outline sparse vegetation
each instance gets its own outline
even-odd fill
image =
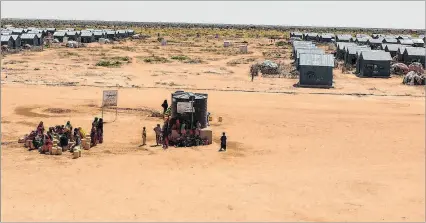
[[[183,55],[175,55],[177,56],[172,56],[171,59],[176,60],[182,61],[189,60],[191,59],[187,56]]]
[[[257,59],[253,58],[239,58],[241,59],[237,59],[229,61],[227,63],[228,66],[235,66],[239,64],[248,64],[255,61]]]
[[[141,60],[146,63],[166,63],[170,62],[167,58],[154,55],[148,57],[144,57],[140,56],[136,58],[140,60]]]
[[[18,64],[25,63],[28,61],[18,60],[11,60],[10,61],[6,61],[4,62],[5,66],[7,64]]]
[[[284,41],[279,41],[274,44],[277,46],[284,46],[288,44]]]
[[[62,57],[68,57],[75,56],[79,56],[79,54],[74,52],[68,51],[64,51],[66,52],[61,52],[58,54]]]
[[[133,52],[137,50],[136,49],[132,47],[126,46],[113,46],[112,49],[117,49],[127,51]]]
[[[96,65],[96,66],[109,67],[119,67],[121,66],[121,62],[119,61],[118,61],[103,60],[99,61]]]

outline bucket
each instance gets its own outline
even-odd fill
[[[57,155],[58,153],[58,148],[56,147],[52,147],[51,151],[51,155]]]
[[[218,122],[222,122],[222,117],[219,117],[218,120]]]
[[[56,155],[62,155],[62,148],[58,147],[55,148],[57,148],[57,152]]]
[[[73,159],[76,159],[80,157],[80,155],[79,151],[74,151],[73,154]]]
[[[210,121],[214,121],[213,120],[212,116],[209,116],[208,120]]]

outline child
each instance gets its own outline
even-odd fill
[[[224,151],[226,151],[226,143],[227,137],[225,136],[225,132],[223,132],[223,134],[220,140],[221,140],[221,146],[219,152]]]
[[[142,146],[146,145],[146,129],[147,128],[143,127],[142,138],[142,142],[143,140]]]

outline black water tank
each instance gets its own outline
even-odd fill
[[[193,126],[195,126],[198,120],[203,128],[207,127],[207,101],[208,95],[204,94],[194,93],[181,91],[177,91],[172,94],[171,114],[172,118],[178,118],[182,121],[186,121],[191,126],[191,112],[179,113],[177,111],[177,104],[180,102],[191,102],[191,98],[193,101],[194,110],[193,119]]]

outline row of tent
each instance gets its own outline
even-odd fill
[[[293,41],[293,54],[295,61],[296,68],[299,72],[299,85],[312,86],[326,86],[331,87],[333,78],[333,69],[335,65],[334,56],[325,53],[322,49],[318,49],[312,41]],[[346,43],[338,42],[338,50],[336,53],[336,58],[345,60],[345,63],[350,63],[356,66],[355,74],[359,77],[390,77],[391,64],[392,60],[391,53],[384,50],[373,50],[367,46],[361,46],[354,43]],[[423,58],[423,64],[424,66],[425,49],[421,47],[405,47],[404,52],[404,56],[411,55],[418,55],[416,58]],[[417,59],[410,62],[419,62]],[[389,49],[389,44],[384,47]]]
[[[54,39],[56,39],[61,42],[65,42],[63,40],[76,41],[87,43],[98,41],[102,38],[115,39],[125,38],[134,35],[134,30],[116,30],[106,29],[102,30],[88,29],[76,31],[72,28],[64,30],[57,30],[54,28],[49,28],[45,29],[30,27],[26,29],[9,27],[6,29],[1,29],[1,44],[2,46],[6,45],[10,48],[19,48],[27,44],[33,46],[39,46],[44,44],[44,39],[47,37]]]
[[[293,41],[293,53],[294,63],[299,73],[299,86],[316,87],[333,87],[333,79],[334,57],[332,54],[326,54],[325,51],[317,47],[313,42],[309,41]]]
[[[389,53],[390,57],[396,59],[396,61],[404,63],[408,65],[414,62],[418,62],[425,66],[426,49],[422,47],[415,47],[399,44],[383,44],[378,48],[372,48],[367,45],[358,45],[355,43],[337,42],[336,58],[343,60],[345,64],[350,66],[355,65],[358,58],[362,51],[366,51],[379,50]]]
[[[379,47],[382,43],[395,44],[410,45],[416,47],[424,47],[425,42],[426,40],[424,35],[421,35],[414,39],[411,35],[390,35],[374,34],[370,36],[365,34],[358,34],[354,37],[349,34],[341,34],[337,35],[330,33],[321,33],[323,34],[313,33],[290,32],[290,37],[296,38],[300,38],[301,40],[319,42],[354,42],[361,45],[368,45],[372,47]]]

